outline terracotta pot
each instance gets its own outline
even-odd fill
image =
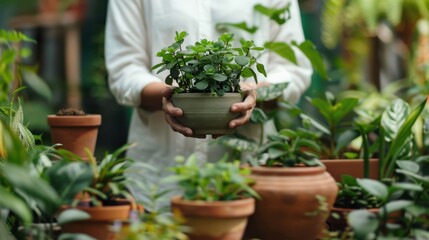
[[[212,202],[196,201],[188,201],[184,200],[180,197],[174,197],[171,202],[173,212],[178,211],[182,214],[185,219],[185,225],[191,228],[188,234],[190,240],[241,240],[246,226],[248,217],[254,212],[255,202],[254,198],[249,198],[231,201],[216,201]]]
[[[101,115],[95,114],[97,115],[73,116],[64,116],[48,115],[48,125],[50,126],[51,132],[52,142],[53,144],[60,143],[63,145],[58,148],[62,148],[70,151],[74,153],[83,159],[88,159],[87,155],[84,150],[87,147],[93,156],[97,139],[98,129],[101,124]]]
[[[181,93],[172,95],[172,101],[175,106],[183,110],[183,115],[177,119],[179,122],[193,130],[194,135],[226,134],[232,134],[236,130],[228,128],[228,123],[232,120],[238,117],[241,113],[232,113],[230,110],[232,104],[242,102],[242,97],[240,93],[227,93],[223,96],[214,96],[210,93]]]
[[[325,165],[327,170],[330,174],[337,182],[341,182],[342,175],[345,174],[350,175],[356,178],[364,178],[364,166],[363,159],[325,159],[320,161]],[[370,179],[378,179],[379,173],[378,159],[370,159]]]
[[[247,239],[254,238],[272,240],[317,239],[321,232],[325,221],[329,214],[329,209],[332,207],[338,192],[338,188],[333,178],[327,173],[323,167],[300,167],[286,168],[264,167],[253,167],[251,177],[257,182],[253,187],[260,195],[262,199],[256,202],[255,213],[249,219],[249,223],[246,232]],[[326,204],[327,211],[317,212],[322,204]],[[319,202],[316,196],[322,196],[326,198],[326,202]]]
[[[97,207],[83,206],[78,206],[75,208],[87,212],[91,217],[90,219],[82,221],[78,221],[70,223],[64,224],[62,227],[62,233],[83,233],[88,235],[97,239],[110,240],[115,239],[115,233],[110,230],[111,226],[117,221],[126,222],[128,221],[130,214],[131,209],[137,209],[138,211],[142,211],[142,209],[138,208],[135,204],[128,200],[118,200],[118,205],[110,206],[101,206]],[[62,210],[68,209],[68,207],[63,207]]]

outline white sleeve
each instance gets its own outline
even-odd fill
[[[284,91],[283,96],[284,100],[295,102],[299,100],[301,96],[311,84],[311,76],[313,71],[311,63],[305,55],[298,49],[294,46],[294,50],[298,64],[295,64],[281,57],[277,54],[273,52],[270,52],[267,69],[267,77],[268,82],[273,83],[289,82],[288,86]],[[303,32],[298,2],[295,0],[291,0],[290,12],[291,17],[285,24],[281,25],[271,21],[270,26],[270,33],[271,37],[270,41],[277,42],[285,42],[289,43],[293,41],[300,43],[305,40]],[[277,7],[284,6],[284,1],[278,1],[280,6],[274,6]]]
[[[155,82],[161,82],[160,79],[149,71],[150,67],[149,49],[146,48],[150,45],[147,41],[147,30],[144,22],[143,13],[143,1],[137,0],[109,0],[105,36],[105,51],[106,65],[109,76],[109,87],[118,102],[123,105],[136,107],[140,105],[140,92],[148,83]]]

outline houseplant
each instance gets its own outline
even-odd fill
[[[361,122],[357,124],[363,136],[363,148],[364,164],[363,181],[369,181],[370,172],[369,167],[369,147],[368,135],[370,130],[377,130],[379,135],[374,145],[378,147],[379,169],[378,178],[373,180],[390,182],[395,179],[396,161],[402,159],[412,159],[413,153],[413,138],[412,127],[422,112],[426,104],[426,100],[422,101],[415,109],[411,111],[409,105],[404,101],[400,99],[396,99],[387,107],[380,117],[375,121],[365,124]],[[345,221],[348,214],[355,208],[359,209],[364,208],[378,208],[387,200],[383,198],[384,202],[380,201],[369,201],[358,194],[359,192],[365,194],[364,190],[358,182],[363,180],[357,180],[351,176],[346,176],[340,184],[340,190],[338,200],[335,204],[333,210],[339,216],[329,218],[328,221],[331,230],[336,230],[343,231],[347,224]],[[376,126],[371,126],[376,123]]]
[[[257,75],[251,67],[256,64],[257,71],[266,76],[265,69],[263,65],[259,63],[253,55],[253,51],[260,51],[264,48],[256,47],[252,41],[240,40],[241,47],[233,47],[233,34],[227,33],[222,34],[217,41],[212,41],[205,39],[188,46],[184,50],[182,46],[188,33],[184,32],[176,33],[175,42],[157,53],[158,57],[162,58],[161,63],[153,66],[152,71],[159,68],[158,73],[167,70],[170,74],[166,77],[165,82],[170,85],[176,84],[172,98],[173,105],[182,109],[184,114],[177,120],[182,124],[189,127],[193,130],[194,135],[221,134],[227,134],[235,131],[228,128],[228,123],[239,115],[231,112],[230,108],[233,103],[241,102],[243,98],[240,83],[241,79],[253,77],[257,83]]]
[[[68,108],[66,109],[62,109],[54,115],[48,115],[47,120],[51,130],[52,143],[56,144],[59,143],[61,144],[60,148],[66,149],[74,153],[83,159],[89,159],[84,149],[87,148],[93,157],[97,139],[98,129],[101,124],[101,115],[97,114],[87,114],[80,110],[72,108]]]
[[[191,229],[188,235],[190,239],[241,239],[247,223],[247,219],[254,211],[254,207],[255,201],[253,197],[259,197],[249,185],[253,182],[247,177],[250,173],[250,169],[246,168],[240,168],[239,162],[225,162],[226,158],[222,159],[216,163],[206,163],[201,166],[198,161],[195,155],[191,155],[184,163],[172,168],[174,175],[169,176],[163,181],[168,182],[176,182],[183,191],[183,195],[179,196],[173,197],[171,201],[173,213],[180,213],[185,219],[185,225]],[[179,161],[183,162],[184,158],[179,158]]]
[[[314,152],[320,151],[319,146],[316,142],[317,134],[308,129],[309,123],[304,123],[305,128],[299,128],[295,131],[288,129],[280,130],[278,134],[269,136],[269,140],[259,148],[256,155],[250,158],[252,173],[251,177],[255,180],[254,190],[261,196],[262,200],[256,202],[255,213],[251,217],[246,231],[249,238],[272,239],[317,239],[336,197],[338,188],[333,178],[325,171]]]
[[[127,184],[131,181],[127,176],[127,172],[133,161],[133,160],[121,156],[125,150],[133,145],[125,145],[111,153],[106,153],[103,159],[97,162],[88,151],[88,163],[91,174],[85,175],[85,181],[90,180],[90,185],[83,190],[82,199],[74,199],[69,206],[63,206],[63,210],[73,208],[86,212],[90,215],[89,219],[66,224],[62,226],[63,233],[84,233],[89,235],[98,239],[114,239],[114,233],[108,230],[114,221],[127,221],[131,211],[138,211],[137,206],[133,198],[128,189]],[[61,171],[52,170],[50,173],[50,179],[69,177],[72,182],[78,176],[82,176],[83,173],[76,173],[77,176],[73,175],[67,176],[61,175]],[[55,189],[62,194],[67,190],[67,181],[61,181],[61,184],[55,184]]]

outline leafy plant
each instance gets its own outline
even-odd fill
[[[300,127],[295,131],[290,129],[282,129],[275,135],[268,135],[269,140],[259,148],[255,156],[250,157],[250,161],[252,165],[278,166],[291,167],[299,165],[314,166],[321,165],[317,155],[314,153],[320,152],[320,148],[317,142],[318,134],[308,129],[309,124],[308,122],[304,124],[304,128]]]
[[[257,71],[266,76],[265,67],[256,61],[256,57],[252,56],[252,51],[262,51],[263,48],[254,46],[253,41],[240,40],[241,47],[233,47],[233,34],[227,33],[222,34],[217,42],[204,39],[192,45],[186,46],[186,50],[181,47],[188,33],[184,32],[176,33],[175,42],[157,53],[158,57],[163,58],[160,63],[152,67],[152,70],[159,68],[158,73],[167,70],[171,73],[166,77],[165,82],[171,86],[175,81],[178,85],[176,92],[208,92],[221,97],[226,92],[240,92],[240,79],[253,77],[257,83],[257,76],[251,66],[256,64]]]
[[[314,106],[321,120],[304,113],[300,114],[302,118],[307,120],[312,123],[313,127],[322,133],[323,143],[322,152],[327,155],[328,158],[334,158],[338,159],[342,150],[355,138],[359,135],[357,133],[353,128],[352,121],[346,121],[358,103],[358,99],[352,98],[336,99],[332,93],[326,91],[325,98],[318,98],[308,99],[312,106]]]
[[[200,165],[195,155],[191,155],[186,160],[182,157],[178,157],[176,160],[181,164],[170,169],[175,174],[165,178],[163,181],[168,183],[173,182],[177,183],[183,190],[183,199],[188,200],[217,201],[224,201],[235,200],[250,197],[258,197],[258,194],[249,186],[252,184],[252,180],[246,176],[250,174],[250,168],[241,168],[239,162],[226,162],[226,156],[222,159],[215,163],[207,163]]]
[[[344,208],[360,209],[365,208],[377,208],[381,206],[382,202],[374,196],[363,189],[356,179],[349,175],[342,175],[342,181],[337,183],[339,187],[339,193],[334,205],[335,207]]]
[[[428,215],[429,217],[428,206],[429,195],[427,194],[429,187],[427,179],[427,173],[424,172],[422,167],[428,164],[428,157],[420,157],[417,162],[411,161],[396,161],[398,168],[396,172],[400,175],[406,177],[387,185],[375,180],[365,179],[358,180],[360,185],[369,193],[381,200],[384,204],[380,207],[378,213],[373,213],[365,210],[355,211],[349,214],[348,219],[350,224],[353,229],[356,239],[373,239],[393,237],[403,239],[424,239],[428,237],[429,233],[427,230],[429,226]]]

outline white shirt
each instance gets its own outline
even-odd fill
[[[216,23],[222,22],[235,23],[246,21],[249,26],[258,26],[259,30],[253,36],[240,30],[235,30],[235,39],[244,38],[248,40],[253,39],[257,46],[262,46],[266,41],[300,42],[304,41],[298,4],[296,0],[291,0],[291,19],[285,24],[280,26],[252,9],[255,4],[260,3],[266,6],[277,7],[284,7],[289,0],[110,0],[107,19],[105,41],[105,52],[107,69],[109,74],[109,87],[119,103],[128,106],[135,106],[130,125],[128,141],[138,143],[137,147],[130,149],[127,154],[130,157],[141,160],[161,169],[174,165],[174,157],[178,155],[187,156],[192,153],[196,153],[201,160],[207,160],[207,156],[212,156],[216,150],[211,151],[212,147],[207,146],[210,139],[200,139],[188,138],[171,130],[169,126],[165,121],[163,111],[149,112],[139,109],[140,101],[140,93],[147,84],[153,82],[163,82],[167,72],[158,75],[148,70],[154,65],[161,61],[155,54],[161,49],[173,43],[176,31],[185,31],[189,33],[184,45],[192,44],[203,38],[215,41],[220,34],[215,27]],[[267,81],[271,83],[290,82],[288,87],[284,92],[284,99],[291,101],[297,101],[309,85],[312,72],[311,64],[302,53],[295,51],[299,65],[293,64],[273,53],[263,54],[259,61],[264,64],[268,75],[267,80],[260,76],[258,81]]]

